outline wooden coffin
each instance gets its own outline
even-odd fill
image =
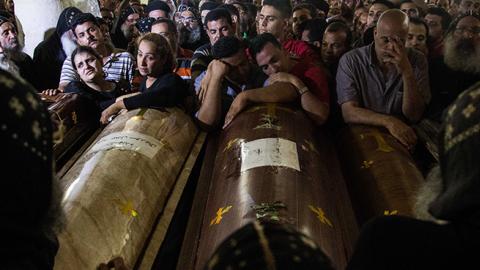
[[[290,224],[309,236],[319,245],[332,260],[338,269],[344,268],[352,249],[352,244],[356,238],[358,230],[346,187],[338,166],[327,167],[327,159],[336,158],[329,155],[333,147],[329,140],[322,132],[316,137],[314,127],[303,111],[282,105],[267,104],[253,107],[239,115],[220,137],[207,199],[203,211],[191,213],[191,219],[200,214],[202,220],[200,233],[192,239],[188,234],[183,243],[193,242],[197,243],[192,254],[182,251],[181,261],[177,269],[202,269],[219,244],[233,232],[252,220],[265,219]]]
[[[77,94],[67,93],[62,93],[52,97],[42,95],[42,100],[47,104],[54,128],[55,135],[53,148],[57,169],[60,169],[63,165],[85,141],[99,126],[99,120],[97,114],[98,109],[90,102],[83,97]]]
[[[352,200],[359,224],[362,224],[372,217],[380,215],[391,215],[395,214],[408,216],[412,216],[415,194],[419,186],[423,181],[423,177],[406,148],[402,146],[399,142],[384,129],[378,127],[358,125],[352,125],[342,130],[338,142],[338,148]]]
[[[180,109],[175,108],[162,111],[147,109],[139,109],[120,115],[106,127],[93,144],[85,152],[61,180],[61,186],[65,192],[62,205],[66,215],[66,228],[59,236],[60,248],[56,258],[55,269],[95,269],[100,263],[108,261],[117,255],[123,257],[129,269],[133,268],[143,250],[157,220],[163,211],[177,179],[190,152],[198,132],[192,120]]]

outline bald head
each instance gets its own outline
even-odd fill
[[[389,62],[388,59],[392,57],[390,52],[395,44],[396,43],[402,47],[406,45],[405,44],[408,33],[409,18],[405,13],[397,9],[392,9],[384,12],[380,17],[377,23],[377,27],[375,30],[375,49],[377,57],[380,62]]]
[[[377,27],[383,26],[392,27],[403,28],[408,33],[409,18],[407,14],[398,9],[391,9],[386,11],[380,16],[380,17],[377,23]]]

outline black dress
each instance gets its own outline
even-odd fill
[[[64,93],[76,93],[80,95],[86,99],[89,105],[94,105],[97,109],[95,115],[99,117],[102,111],[107,108],[115,102],[116,98],[128,93],[128,84],[126,81],[114,82],[116,87],[111,91],[98,91],[91,88],[84,83],[80,81],[71,81],[67,86]]]
[[[158,109],[166,107],[170,107],[182,105],[188,93],[188,87],[186,82],[181,77],[174,73],[167,73],[160,76],[150,87],[146,88],[146,78],[142,81],[140,88],[140,94],[135,96],[129,97],[123,100],[126,108],[129,110],[140,108],[154,108]]]

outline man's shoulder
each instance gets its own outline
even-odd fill
[[[212,44],[208,43],[206,44],[205,44],[196,49],[193,55],[193,59],[194,58],[202,56],[210,56],[211,54],[211,45]]]
[[[130,53],[126,51],[121,49],[115,48],[112,52],[111,57],[114,58],[116,57],[120,59],[127,59],[125,58],[133,59],[133,57]]]
[[[371,57],[370,48],[372,48],[368,45],[369,46],[365,46],[358,48],[353,49],[347,52],[341,57],[339,62],[339,66],[343,66],[345,68],[346,66],[353,67],[366,67],[370,62]]]

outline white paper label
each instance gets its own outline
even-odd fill
[[[300,171],[297,149],[295,142],[280,138],[264,138],[241,144],[241,155],[242,159],[241,168],[241,172],[257,167],[268,166],[279,166],[288,167]]]
[[[118,132],[110,134],[104,137],[97,142],[91,149],[88,154],[100,151],[105,151],[111,149],[117,149],[134,151],[144,155],[150,158],[153,158],[164,144],[160,141],[150,136],[142,134],[137,132],[131,131],[125,131],[123,132]]]

